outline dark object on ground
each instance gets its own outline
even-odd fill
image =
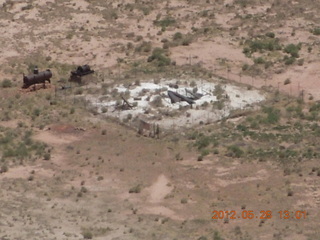
[[[63,86],[65,85],[61,86],[58,90],[62,90],[71,89],[71,86]]]
[[[89,65],[82,65],[84,66],[80,66],[75,70],[77,71],[71,71],[71,76],[80,76],[78,77],[82,76],[87,75],[95,72],[93,71],[95,70],[91,70]]]
[[[85,64],[87,65],[80,66],[79,65],[75,71],[71,71],[71,73],[69,81],[81,83],[82,81],[82,77],[90,74],[94,73],[94,70],[91,69],[89,65]]]
[[[128,110],[133,108],[133,106],[123,97],[121,97],[123,101],[121,105],[116,105],[114,111],[119,110]]]
[[[186,89],[186,93],[191,95],[193,97],[190,97],[190,99],[195,100],[201,99],[200,98],[204,95],[199,93],[194,93]]]
[[[47,81],[50,83],[51,83],[50,78],[52,77],[52,73],[51,73],[50,69],[45,70],[47,71],[39,72],[37,67],[35,67],[33,72],[34,73],[26,76],[24,74],[23,79],[23,84],[22,88],[27,88],[35,84],[42,83],[45,85],[45,81]]]
[[[191,98],[187,97],[175,92],[169,90],[168,93],[169,98],[171,99],[171,103],[177,103],[175,102],[185,101],[191,105],[195,103]]]

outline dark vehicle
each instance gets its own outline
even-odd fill
[[[78,76],[78,77],[93,73],[95,72],[89,68],[91,67],[88,65],[82,65],[84,66],[80,66],[75,70],[77,71],[71,71],[71,76]]]
[[[79,65],[75,71],[71,71],[71,73],[69,81],[81,83],[82,81],[82,77],[90,74],[94,73],[94,70],[91,69],[89,65],[85,64],[87,65],[80,66]]]
[[[23,84],[22,88],[27,88],[35,84],[41,83],[45,84],[45,81],[47,81],[50,83],[51,83],[50,78],[52,77],[52,73],[49,68],[45,71],[39,72],[37,67],[35,67],[33,72],[34,73],[26,76],[24,74],[23,79]]]

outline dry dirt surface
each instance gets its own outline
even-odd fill
[[[320,239],[320,170],[318,148],[318,120],[303,125],[295,121],[299,115],[305,124],[310,110],[306,107],[301,112],[290,105],[288,95],[299,97],[301,102],[308,104],[320,100],[319,86],[320,76],[319,64],[320,36],[319,14],[320,2],[311,0],[269,0],[265,1],[245,0],[162,0],[158,1],[124,0],[111,1],[93,0],[0,0],[0,98],[2,102],[0,111],[0,240],[77,240],[81,239],[112,240],[289,240],[307,240]],[[223,119],[233,110],[244,109],[243,105],[259,102],[263,106],[266,100],[281,104],[282,111],[269,113],[288,117],[266,134],[291,125],[302,131],[313,127],[313,135],[300,136],[290,145],[284,139],[279,147],[271,140],[271,151],[282,151],[300,147],[308,141],[314,144],[306,146],[305,153],[290,169],[273,160],[228,156],[228,142],[202,154],[191,133],[198,131],[197,138],[230,124],[225,134],[233,143],[239,136],[230,133],[238,127],[246,131],[245,127],[236,125],[244,116],[243,111],[231,120]],[[223,106],[213,105],[218,112],[201,112],[204,101],[195,109],[188,108],[176,121],[159,118],[160,111],[151,116],[154,122],[167,129],[159,138],[144,137],[125,123],[134,112],[116,112],[113,107],[130,87],[159,82],[161,88],[173,79],[194,79],[200,93],[206,83],[216,85],[218,81],[231,99]],[[25,93],[19,90],[22,85],[22,74],[30,73],[36,64],[40,70],[49,68],[53,71],[52,88]],[[70,71],[83,64],[89,64],[95,71],[90,84],[79,86],[68,82]],[[246,136],[233,150],[235,155],[239,149],[252,141],[251,136]],[[256,120],[262,119],[265,112],[251,118],[250,126],[258,125]],[[264,128],[255,126],[249,134],[264,134]],[[185,105],[166,105],[166,97],[161,103],[168,108],[184,109]],[[221,103],[213,93],[207,104]],[[285,134],[274,138],[288,137],[292,133],[284,129]],[[171,126],[176,124],[188,127],[182,129]],[[16,138],[26,143],[18,145]],[[151,103],[147,100],[140,105]]]
[[[319,185],[319,177],[312,175],[296,178],[292,176],[283,177],[283,173],[276,165],[269,163],[230,161],[222,162],[214,155],[208,155],[204,161],[196,161],[195,153],[185,148],[183,143],[172,141],[139,137],[132,131],[121,127],[115,123],[108,123],[103,126],[107,130],[106,134],[102,134],[93,129],[77,132],[69,125],[53,125],[48,129],[41,130],[33,137],[37,140],[45,142],[53,147],[50,161],[40,159],[30,165],[14,167],[7,172],[0,175],[1,183],[1,238],[6,239],[79,239],[87,238],[102,239],[198,239],[202,236],[211,239],[261,239],[305,239],[316,234],[319,216],[318,209],[320,204]],[[301,214],[301,219],[280,219],[279,211],[288,210],[293,211],[307,211],[306,220]],[[214,215],[213,211],[236,211],[237,219],[212,219]],[[256,217],[252,219],[244,219],[241,214],[247,211],[253,211]],[[286,189],[289,183],[296,193],[288,198]],[[259,218],[267,211],[272,211],[272,218],[265,220]],[[180,159],[175,158],[178,152]]]
[[[249,0],[237,1],[179,1],[175,0],[161,1],[116,1],[108,2],[95,0],[63,1],[56,0],[44,1],[6,1],[2,0],[0,21],[2,36],[0,51],[1,76],[19,80],[22,72],[27,73],[26,62],[40,65],[44,67],[52,66],[59,67],[55,63],[74,65],[89,63],[105,77],[110,71],[104,72],[107,68],[114,68],[111,74],[116,74],[118,68],[124,69],[142,60],[144,62],[154,47],[164,47],[172,60],[179,66],[186,65],[201,66],[214,73],[232,80],[253,85],[257,87],[271,86],[292,95],[298,96],[303,89],[305,97],[311,95],[316,99],[320,97],[316,87],[320,75],[317,67],[319,63],[319,42],[317,20],[318,3],[313,1],[271,1],[257,2]],[[258,51],[254,50],[249,57],[244,54],[244,48],[250,46],[249,42],[260,38],[268,33],[273,33],[283,50],[271,51],[258,45]],[[301,43],[298,55],[293,64],[284,64],[282,59],[289,56],[285,51],[285,45]],[[243,72],[243,66],[246,64],[254,66]],[[55,74],[67,73],[62,70],[53,69]],[[290,79],[291,84],[283,85],[285,79]],[[252,64],[262,55],[262,60],[257,64]]]

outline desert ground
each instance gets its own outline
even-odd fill
[[[0,98],[0,240],[40,239],[61,240],[95,239],[100,240],[223,240],[320,240],[320,147],[320,96],[319,92],[320,70],[320,27],[319,22],[320,2],[309,0],[269,0],[265,1],[243,0],[161,0],[157,1],[125,0],[110,1],[92,0],[0,0]],[[23,76],[31,73],[36,65],[40,72],[50,68],[53,76],[50,83],[35,85],[23,90]],[[80,83],[69,81],[70,72],[85,64],[89,64],[95,73],[83,77]],[[194,99],[192,105],[184,101],[173,103],[169,97],[168,91]]]

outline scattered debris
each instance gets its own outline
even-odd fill
[[[159,138],[160,136],[160,128],[159,124],[151,124],[141,119],[139,119],[139,123],[138,132],[141,136],[142,135],[150,137],[154,137]]]
[[[121,105],[116,105],[114,111],[119,110],[128,110],[133,108],[133,106],[123,97],[121,97],[123,101]]]
[[[185,101],[189,104],[191,105],[195,103],[192,99],[182,95],[176,92],[170,91],[169,89],[168,94],[168,95],[171,101],[171,103],[182,102],[180,101]]]
[[[185,89],[187,95],[188,94],[192,96],[190,97],[189,98],[193,100],[197,100],[201,98],[201,97],[205,95],[195,92],[197,93],[194,93],[187,89]]]
[[[229,116],[236,110],[251,110],[255,108],[254,104],[264,100],[265,96],[255,89],[247,89],[246,87],[236,86],[231,84],[221,85],[218,80],[209,82],[199,79],[182,80],[180,79],[162,79],[156,83],[154,81],[146,82],[142,82],[138,85],[115,85],[108,95],[103,98],[92,95],[87,95],[86,99],[92,103],[97,108],[99,113],[117,118],[126,124],[136,128],[139,131],[144,130],[143,136],[149,130],[142,128],[137,120],[140,119],[150,124],[158,125],[164,130],[181,128],[210,123],[218,121]],[[181,84],[178,89],[174,88],[177,81]],[[126,102],[123,99],[119,101],[119,97],[125,97]],[[219,85],[220,92],[216,91]],[[112,110],[108,111],[103,110],[107,108]]]

